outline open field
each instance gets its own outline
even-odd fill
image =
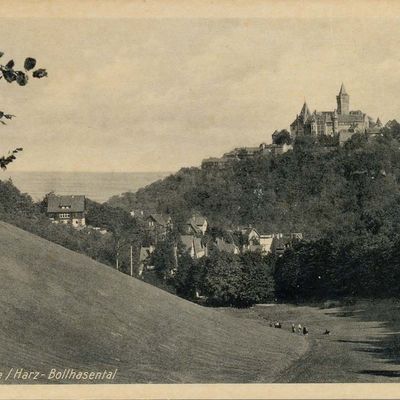
[[[257,306],[247,310],[220,309],[222,313],[236,316],[241,319],[261,319],[269,321],[280,321],[283,325],[282,329],[285,333],[290,332],[292,323],[306,325],[309,330],[309,335],[305,337],[309,345],[308,351],[287,369],[279,374],[274,381],[282,383],[333,382],[345,383],[349,382],[400,382],[400,303],[396,301],[384,300],[376,301],[359,301],[353,305],[326,309],[317,307],[284,305],[279,304],[271,306]],[[323,335],[325,329],[331,330],[331,335]]]
[[[135,279],[130,278],[90,259],[0,221],[0,372],[5,372],[12,367],[48,373],[51,368],[71,368],[97,371],[118,368],[116,383],[271,382],[279,377],[286,368],[307,350],[307,339],[270,328],[265,320],[239,319],[216,310],[204,308],[181,299]],[[28,381],[24,383],[54,383],[43,378],[38,381]],[[10,379],[7,383],[22,383]]]

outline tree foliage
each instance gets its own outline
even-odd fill
[[[23,70],[15,68],[15,63],[13,59],[4,64],[0,64],[0,79],[3,79],[10,84],[16,82],[20,86],[25,86],[28,82],[30,77],[40,79],[48,76],[46,69],[40,68],[34,70],[37,63],[35,58],[27,57],[24,62]],[[21,148],[17,148],[9,151],[6,155],[0,156],[0,168],[4,170],[12,162],[16,159],[16,155],[24,149]],[[16,116],[0,110],[0,124],[6,125],[5,120],[9,120]],[[0,52],[0,58],[4,56],[4,52]]]
[[[283,130],[274,132],[274,133],[272,136],[273,143],[277,145],[282,145],[286,144],[288,145],[292,143],[292,138],[289,132],[285,129]]]

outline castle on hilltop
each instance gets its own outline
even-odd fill
[[[366,134],[368,138],[373,138],[380,135],[383,126],[379,118],[376,121],[365,113],[359,110],[354,111],[350,111],[350,97],[342,83],[339,93],[336,97],[337,101],[337,108],[332,111],[315,111],[311,113],[305,101],[302,108],[290,127],[290,133],[285,129],[281,131],[275,131],[272,135],[272,144],[261,143],[258,147],[244,147],[238,148],[226,153],[221,157],[212,157],[202,161],[202,169],[224,169],[232,165],[233,162],[244,158],[252,158],[268,154],[279,155],[293,149],[293,144],[297,137],[308,135],[313,136],[323,136],[332,137],[329,141],[337,144],[331,145],[321,145],[321,149],[325,151],[329,151],[337,145],[342,145],[356,133],[361,133]],[[322,138],[324,142],[328,138]]]
[[[339,93],[336,97],[337,101],[337,109],[330,111],[315,111],[311,113],[305,101],[299,115],[297,115],[290,127],[290,133],[293,139],[302,135],[332,135],[349,136],[345,134],[353,134],[357,132],[362,133],[369,133],[373,134],[378,132],[382,128],[382,124],[379,118],[375,121],[366,114],[359,110],[354,111],[350,111],[350,97],[342,83]]]

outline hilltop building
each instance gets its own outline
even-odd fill
[[[348,138],[353,134],[357,132],[375,134],[383,127],[378,117],[375,123],[371,117],[359,110],[350,111],[350,97],[342,83],[339,93],[336,97],[337,104],[337,108],[332,111],[315,111],[311,113],[306,102],[304,102],[302,109],[290,126],[290,132],[293,139],[302,135],[327,135],[332,136],[338,134]]]
[[[73,227],[78,228],[85,226],[86,201],[84,195],[70,195],[60,196],[52,194],[47,196],[47,215],[52,222],[56,223],[71,224]]]
[[[236,148],[224,154],[221,158],[214,157],[208,158],[203,160],[201,165],[202,169],[225,169],[232,165],[233,162],[243,159],[249,159],[254,158],[258,156],[263,156],[267,154],[271,154],[275,155],[282,154],[292,149],[294,147],[290,144],[285,144],[279,145],[274,143],[272,144],[261,143],[258,147],[244,147]]]
[[[343,83],[336,98],[337,107],[332,111],[317,111],[311,112],[305,101],[300,112],[290,126],[290,133],[285,130],[281,131],[276,131],[272,134],[273,144],[262,143],[257,147],[246,147],[236,148],[220,157],[215,157],[204,159],[201,165],[202,169],[211,170],[224,170],[230,168],[235,161],[246,159],[250,159],[269,154],[275,155],[281,155],[293,149],[293,144],[297,137],[306,135],[321,136],[330,136],[334,138],[333,143],[338,138],[338,143],[341,145],[349,139],[355,133],[362,133],[367,134],[370,139],[379,135],[383,126],[379,118],[376,121],[365,113],[359,110],[350,110],[350,98]],[[322,150],[330,151],[331,147],[321,145]],[[283,141],[279,140],[283,133],[288,136]]]

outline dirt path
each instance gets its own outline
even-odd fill
[[[372,307],[384,307],[384,305],[361,304],[359,307],[322,309],[316,307],[281,305],[277,305],[270,307],[257,306],[247,311],[242,310],[236,312],[238,317],[251,318],[261,318],[271,321],[279,321],[284,325],[282,329],[290,331],[292,323],[306,325],[310,332],[306,339],[309,343],[308,351],[289,367],[278,375],[274,382],[281,383],[304,383],[313,382],[317,383],[352,382],[400,382],[400,362],[392,357],[394,353],[399,354],[399,336],[392,317],[389,322],[374,318],[382,314]],[[393,307],[392,313],[385,305],[386,314],[397,317],[399,308]],[[325,329],[331,330],[331,335],[323,335]],[[235,311],[226,311],[231,313]]]

